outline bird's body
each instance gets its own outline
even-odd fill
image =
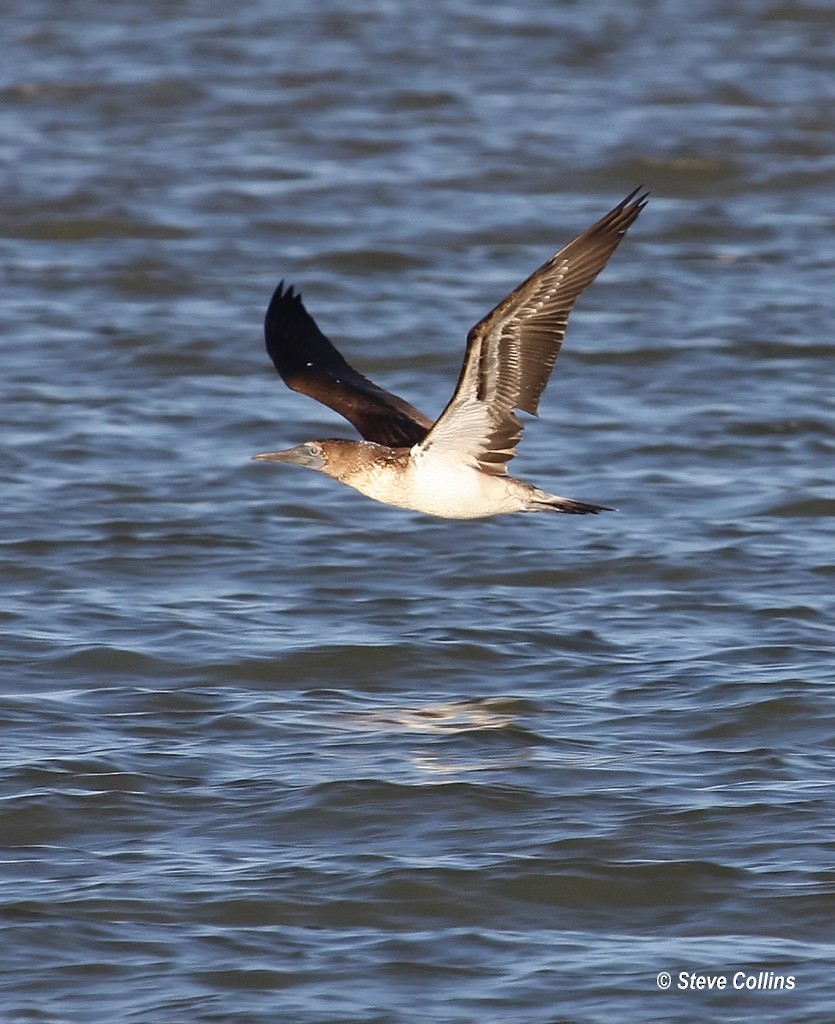
[[[288,462],[325,472],[340,482],[381,503],[447,519],[476,519],[522,511],[538,511],[547,510],[579,513],[601,511],[604,507],[552,495],[515,478],[484,473],[477,468],[447,457],[429,455],[418,446],[394,449],[371,442],[331,439],[303,444],[287,452],[269,453],[253,457],[258,460]]]
[[[302,304],[300,296],[280,284],[270,304],[264,324],[268,351],[284,381],[290,386],[336,409],[358,428],[364,441],[332,439],[308,442],[291,449],[254,456],[256,460],[286,462],[321,471],[378,502],[443,518],[476,519],[522,511],[600,512],[606,507],[556,496],[507,475],[507,462],[514,457],[523,427],[514,410],[535,414],[563,339],[568,316],[578,295],[600,272],[647,201],[635,192],[543,265],[470,331],[464,362],[455,393],[435,423],[404,400],[381,389],[353,369],[320,331]]]

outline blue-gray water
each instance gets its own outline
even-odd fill
[[[367,2],[4,0],[0,89],[2,316],[0,807],[0,1020],[44,1024],[556,1024],[734,1021],[832,1022],[835,999],[835,658],[833,294],[835,206],[835,9],[814,0],[672,0]],[[253,453],[352,430],[326,409],[283,388],[262,349],[262,311],[280,276],[298,285],[324,329],[369,376],[436,414],[453,388],[468,327],[547,256],[642,182],[653,199],[606,271],[579,303],[539,420],[530,423],[514,471],[552,491],[619,507],[619,514],[441,522],[377,505],[321,476],[247,461]],[[727,979],[725,990],[678,991],[680,971]],[[763,971],[795,983],[784,990],[734,988]]]

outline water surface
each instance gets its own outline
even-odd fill
[[[835,439],[832,326],[835,13],[812,2],[477,3],[457,0],[438,6],[327,0],[305,10],[283,3],[7,2],[0,97],[3,396],[0,695],[3,867],[0,1014],[4,1022],[483,1024],[572,1022],[830,1021],[833,989],[833,539]],[[514,471],[550,490],[618,507],[619,514],[446,523],[376,505],[322,477],[249,462],[252,453],[352,431],[326,409],[284,389],[263,353],[260,320],[278,278],[296,283],[325,331],[368,375],[437,415],[456,381],[467,328],[546,257],[643,182],[653,200],[576,312],[539,420],[531,421]],[[678,991],[680,971],[727,978],[725,990]],[[795,980],[792,990],[733,988],[759,972]]]

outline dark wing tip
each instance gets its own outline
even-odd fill
[[[267,307],[264,324],[265,336],[269,354],[274,358],[271,346],[275,343],[277,333],[299,333],[303,328],[308,330],[312,328],[318,332],[314,322],[305,309],[302,301],[301,294],[294,289],[293,285],[286,286],[283,278],[278,284]]]
[[[431,420],[404,400],[382,389],[351,367],[320,329],[303,304],[301,294],[282,280],[275,290],[266,312],[264,328],[267,351],[278,373],[289,387],[328,406],[351,422],[367,440],[394,447],[408,447],[423,440],[432,424]]]
[[[639,186],[622,200],[599,220],[556,254],[551,263],[570,256],[576,260],[578,256],[592,259],[595,267],[594,273],[584,281],[577,294],[588,285],[605,265],[649,201],[650,193]]]
[[[622,209],[632,204],[638,207],[638,213],[646,206],[651,194],[649,190],[644,191],[644,185],[639,185],[619,203],[616,209]]]
[[[603,220],[608,221],[614,220],[619,221],[618,228],[622,235],[632,225],[648,203],[651,193],[642,186],[638,186],[617,205]]]
[[[599,229],[610,230],[614,229],[622,237],[647,205],[651,193],[642,186],[638,186],[590,229],[591,233]]]
[[[343,358],[323,334],[303,304],[301,293],[281,279],[275,290],[268,306],[264,322],[264,332],[266,349],[277,371],[291,388],[295,387],[299,376],[321,373],[340,373],[349,369]]]

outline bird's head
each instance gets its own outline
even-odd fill
[[[324,443],[316,441],[309,441],[287,450],[257,454],[252,456],[252,460],[278,462],[301,466],[310,469],[327,472],[328,461]]]

